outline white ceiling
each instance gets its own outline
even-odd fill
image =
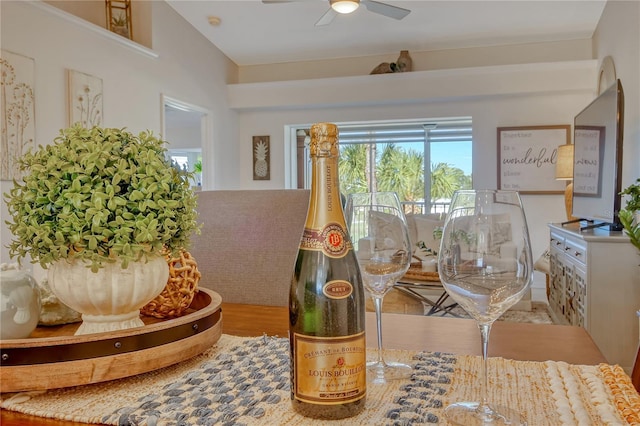
[[[401,50],[418,51],[591,38],[603,11],[606,0],[518,0],[488,1],[484,0],[408,1],[384,1],[390,4],[411,10],[410,14],[400,21],[368,11],[363,5],[350,15],[338,15],[330,25],[316,28],[315,23],[329,8],[329,0],[300,0],[265,5],[259,0],[199,0],[165,0],[182,16],[239,66],[390,54]],[[207,20],[210,15],[220,18],[221,24],[213,27]]]

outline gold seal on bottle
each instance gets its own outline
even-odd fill
[[[338,130],[336,125],[331,123],[316,123],[311,126],[310,131],[310,155],[317,157],[338,157]]]

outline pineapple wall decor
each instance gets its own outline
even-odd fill
[[[252,146],[253,156],[253,180],[270,180],[270,136],[253,136]]]

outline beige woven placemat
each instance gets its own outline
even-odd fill
[[[2,395],[1,408],[38,416],[92,423],[150,425],[232,424],[259,425],[337,424],[333,422],[312,421],[293,412],[290,406],[288,338],[245,338],[223,335],[213,348],[190,360],[161,370],[111,382],[50,391]],[[631,384],[629,377],[618,366],[577,366],[559,362],[525,362],[491,358],[489,362],[490,392],[489,399],[519,410],[530,425],[610,425],[640,424],[640,397]],[[453,401],[478,399],[481,361],[479,357],[405,351],[385,351],[388,358],[414,364],[414,374],[410,380],[394,382],[387,385],[369,385],[365,411],[344,424],[395,424],[402,425],[435,423],[446,424],[441,410]]]

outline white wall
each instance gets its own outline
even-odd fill
[[[603,57],[611,56],[615,66],[617,77],[621,80],[625,96],[623,163],[623,178],[622,182],[623,188],[635,182],[640,176],[640,2],[634,1],[609,1],[606,5],[594,36],[594,45],[595,55],[601,65]]]
[[[201,123],[194,123],[187,125],[169,125],[172,123],[167,123],[165,126],[165,139],[170,142],[169,149],[178,150],[197,150],[201,149]]]
[[[163,2],[153,2],[151,10],[153,14],[153,55],[141,53],[118,39],[125,40],[99,27],[65,18],[67,14],[41,2],[1,1],[1,48],[35,59],[35,100],[36,144],[49,144],[58,134],[60,129],[68,126],[66,82],[66,69],[75,69],[103,79],[104,107],[104,125],[111,127],[127,127],[130,131],[137,132],[149,129],[160,135],[161,94],[209,109],[213,118],[213,135],[207,146],[202,148],[213,167],[208,173],[207,188],[232,187],[239,179],[234,143],[238,126],[236,114],[226,107],[226,82],[235,79],[235,65]],[[9,262],[7,245],[11,237],[5,225],[6,207],[2,201],[2,214],[0,262]],[[11,182],[3,181],[0,185],[1,193],[10,190]]]

